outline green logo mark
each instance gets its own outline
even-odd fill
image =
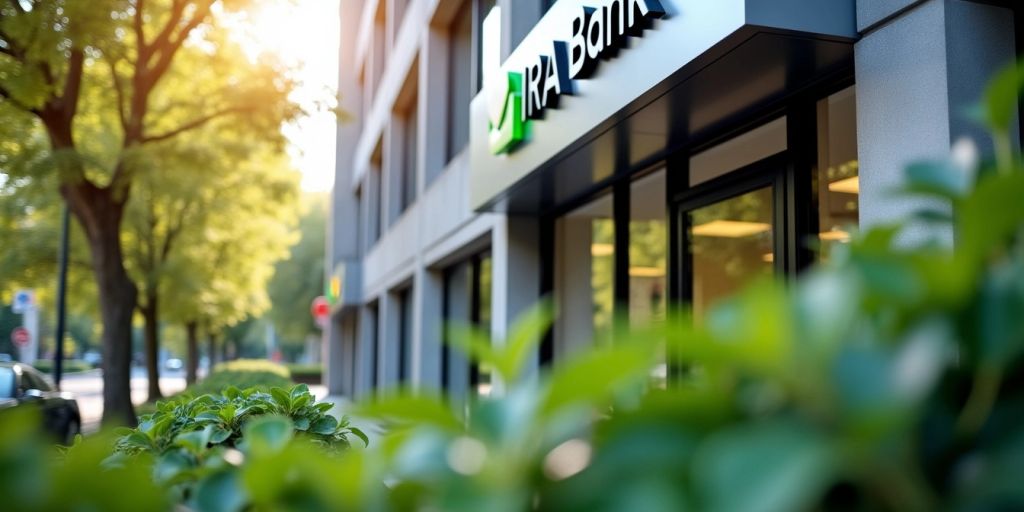
[[[523,97],[523,77],[522,73],[508,72],[507,79],[499,82],[490,87],[488,100],[489,120],[489,140],[491,152],[496,155],[510,152],[525,138],[525,123],[520,114],[522,109]]]

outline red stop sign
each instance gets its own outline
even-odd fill
[[[31,341],[31,334],[26,328],[22,327],[17,327],[12,331],[11,335],[11,339],[13,343],[17,346],[21,348],[27,347]]]
[[[330,307],[329,303],[325,297],[320,296],[313,300],[311,307],[311,312],[315,319],[320,320],[325,320],[330,314]]]

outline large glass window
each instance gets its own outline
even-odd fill
[[[560,317],[555,329],[556,358],[592,342],[601,343],[611,338],[614,304],[615,258],[615,229],[612,194],[607,194],[559,218],[555,226],[555,294]]]
[[[837,244],[846,243],[850,238],[849,230],[858,224],[859,210],[859,171],[856,128],[856,101],[855,88],[851,87],[819,101],[817,110],[818,140],[818,183],[820,259],[827,260]]]
[[[774,257],[773,200],[772,187],[766,187],[692,210],[688,213],[689,233],[689,248],[691,259],[691,298],[695,318],[701,319],[715,302],[730,296],[759,276],[772,274]]]
[[[631,324],[640,325],[663,319],[666,311],[667,287],[667,215],[665,203],[666,193],[666,175],[663,169],[632,182],[630,188],[629,253],[629,318]]]
[[[492,287],[493,261],[489,252],[484,252],[451,267],[445,272],[444,307],[446,328],[458,328],[466,326],[473,326],[488,334],[491,329]],[[493,381],[493,369],[470,360],[459,350],[449,348],[447,344],[443,348],[442,378],[444,387],[452,396],[468,394],[487,397],[491,393]]]

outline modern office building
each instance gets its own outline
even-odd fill
[[[444,390],[454,398],[491,391],[490,375],[445,346],[448,324],[476,324],[501,339],[516,316],[544,297],[552,297],[560,313],[553,331],[530,360],[535,367],[557,363],[571,352],[608,336],[613,315],[641,323],[665,314],[667,304],[690,304],[698,318],[715,302],[760,275],[795,275],[848,239],[850,229],[897,219],[916,205],[892,194],[908,161],[945,155],[959,138],[974,137],[983,153],[991,149],[964,111],[979,98],[989,77],[1021,51],[1021,10],[1014,1],[911,0],[341,0],[341,105],[351,115],[338,127],[338,156],[328,251],[334,315],[325,335],[327,383],[332,392],[357,397],[400,384]],[[922,226],[902,236],[950,238]]]

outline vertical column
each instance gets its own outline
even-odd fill
[[[466,326],[471,325],[472,306],[471,301],[472,264],[462,263],[453,268],[449,276],[447,285],[449,289],[446,321],[452,326]],[[450,347],[446,350],[442,349],[442,353],[446,355],[445,367],[447,375],[442,377],[453,407],[457,411],[462,411],[469,392],[469,359],[464,353],[454,347]]]
[[[413,384],[416,389],[439,390],[443,386],[441,380],[443,333],[443,276],[439,273],[418,265],[414,275],[413,298],[414,317],[413,334],[413,371],[412,376]]]
[[[540,254],[540,220],[534,217],[497,216],[492,233],[493,276],[492,287],[492,336],[498,343],[505,339],[509,328],[521,314],[537,304],[540,299],[541,269]],[[535,374],[539,366],[539,347],[535,347],[526,372]],[[496,381],[494,388],[495,392],[501,392],[503,385]]]
[[[902,183],[904,166],[916,160],[936,158],[948,154],[952,143],[962,136],[971,136],[986,154],[991,152],[990,144],[964,115],[966,109],[980,98],[987,82],[998,69],[1014,59],[1013,15],[1009,9],[963,0],[931,0],[903,11],[891,1],[863,0],[858,3],[858,21],[863,37],[855,46],[857,90],[858,148],[860,163],[860,222],[865,227],[906,218],[909,213],[927,204],[925,200],[891,200],[891,191]],[[952,243],[952,233],[923,226],[912,226],[903,233],[903,242],[931,239]]]

